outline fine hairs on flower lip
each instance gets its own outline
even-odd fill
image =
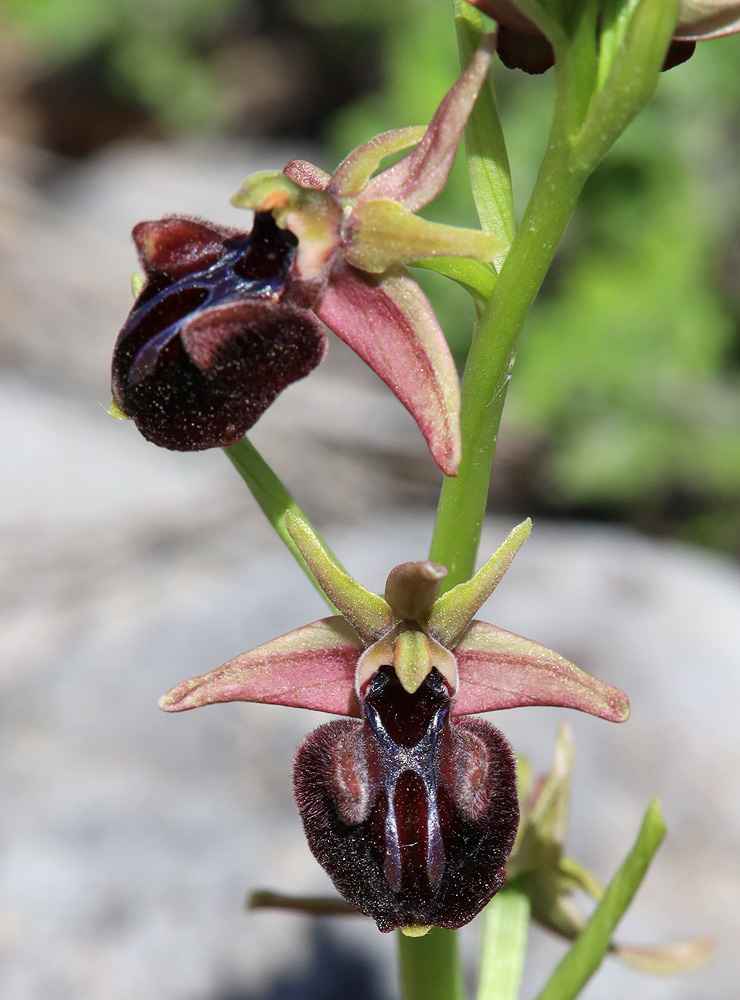
[[[381,930],[432,925],[453,928],[468,922],[503,885],[507,858],[516,837],[518,815],[514,758],[503,735],[487,722],[465,718],[472,713],[525,705],[562,705],[618,722],[628,717],[628,701],[620,691],[592,677],[540,645],[473,618],[500,581],[531,529],[529,520],[516,527],[474,578],[438,596],[445,568],[429,561],[402,564],[390,571],[384,597],[369,591],[337,566],[306,522],[286,511],[285,525],[316,581],[341,614],[309,624],[246,653],[210,673],[178,685],[159,703],[166,712],[182,711],[213,703],[239,700],[276,703],[346,716],[320,727],[299,747],[294,764],[294,789],[309,845],[342,895],[360,911],[373,917]]]

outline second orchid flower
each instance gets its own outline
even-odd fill
[[[342,614],[309,624],[248,652],[212,672],[177,685],[160,703],[165,712],[178,712],[218,702],[251,701],[307,708],[349,717],[320,726],[298,749],[294,767],[294,790],[310,848],[344,897],[358,910],[374,918],[381,930],[460,926],[472,919],[502,886],[519,819],[514,758],[505,737],[486,721],[466,719],[471,714],[519,706],[552,705],[573,708],[613,721],[625,721],[630,709],[624,693],[589,675],[541,645],[473,618],[498,584],[531,529],[529,520],[518,526],[474,578],[438,596],[446,568],[428,561],[401,564],[390,572],[383,597],[369,592],[335,565],[304,520],[287,513],[286,527],[320,587]]]

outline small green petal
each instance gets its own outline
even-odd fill
[[[446,648],[453,648],[460,639],[477,612],[499,583],[519,549],[530,533],[532,522],[529,518],[515,527],[501,546],[472,579],[455,587],[443,595],[435,604],[430,615],[428,625],[430,631]]]
[[[138,297],[143,288],[146,283],[146,279],[138,272],[133,272],[131,276],[131,287],[134,298]]]
[[[128,420],[130,418],[120,407],[116,400],[112,399],[107,412],[113,418],[121,420]]]
[[[417,631],[408,631],[402,633],[395,642],[393,666],[402,686],[407,693],[412,694],[416,692],[432,670],[433,665],[427,636]]]
[[[319,585],[332,603],[350,623],[365,644],[374,643],[388,632],[394,624],[391,608],[383,598],[369,591],[347,574],[338,568],[324,550],[316,536],[305,521],[290,511],[286,511],[285,522],[288,531]]]
[[[352,151],[339,166],[329,181],[330,190],[339,198],[351,198],[360,193],[385,158],[394,153],[417,144],[422,138],[428,126],[411,126],[389,131],[372,138]]]
[[[356,267],[369,273],[381,273],[392,265],[439,256],[470,258],[489,262],[507,249],[508,244],[494,234],[431,222],[412,213],[396,202],[389,199],[373,199],[357,205],[350,217],[352,228],[346,239],[345,252],[347,260]]]

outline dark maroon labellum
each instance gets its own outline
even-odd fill
[[[134,237],[148,280],[118,337],[113,355],[112,386],[114,399],[124,413],[133,418],[142,434],[154,443],[175,450],[197,450],[235,443],[286,386],[309,373],[322,359],[327,343],[322,326],[302,304],[300,289],[290,282],[297,241],[291,233],[278,228],[269,212],[257,214],[251,233],[235,232],[180,218],[141,223],[134,230]]]
[[[391,667],[381,667],[369,681],[363,697],[364,723],[339,720],[317,728],[300,746],[294,763],[294,790],[310,848],[339,891],[358,910],[374,918],[382,932],[416,924],[456,928],[470,921],[504,884],[506,860],[514,842],[519,818],[514,759],[506,739],[491,725],[478,719],[450,720],[450,694],[442,675],[434,669],[414,695],[406,693]]]

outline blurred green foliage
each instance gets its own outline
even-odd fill
[[[63,67],[100,55],[104,56],[113,89],[155,114],[167,130],[213,127],[223,124],[228,111],[217,69],[207,57],[210,42],[219,37],[239,0],[156,0],[3,0],[2,22],[45,68]]]

